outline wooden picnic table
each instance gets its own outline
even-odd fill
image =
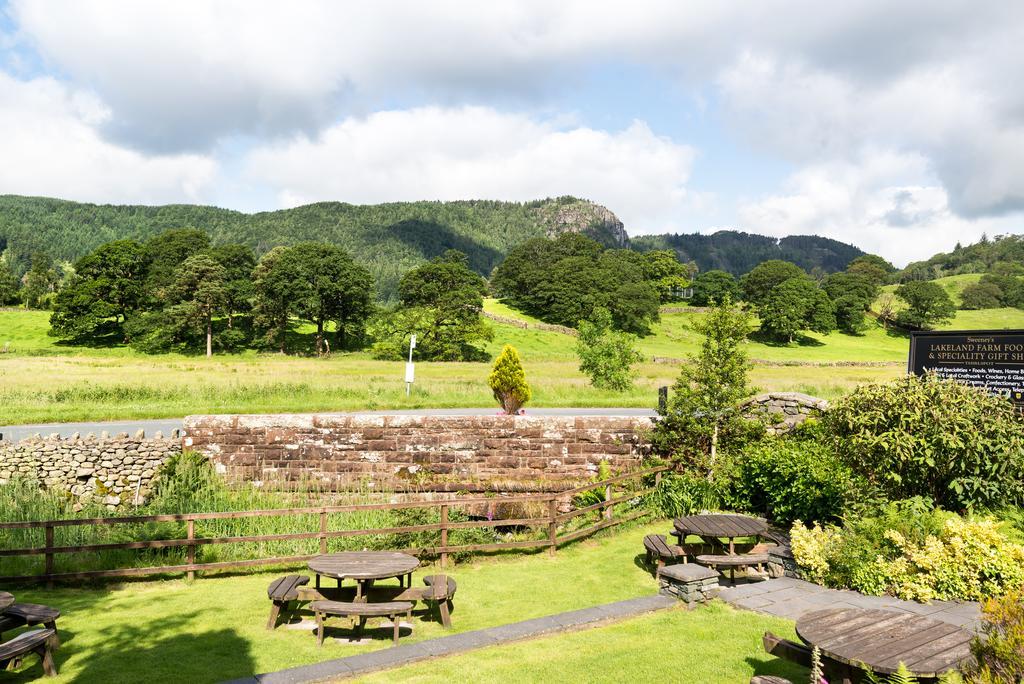
[[[767,522],[761,519],[737,514],[699,514],[680,517],[674,520],[675,535],[679,537],[681,546],[688,534],[698,536],[710,543],[717,543],[721,539],[728,539],[728,554],[734,554],[734,539],[741,537],[755,537],[755,542],[767,532]]]
[[[356,583],[356,602],[364,601],[369,590],[372,586],[374,580],[396,577],[401,579],[413,572],[419,565],[419,560],[411,555],[398,552],[345,552],[321,555],[309,561],[308,566],[316,575],[316,587],[320,588],[320,576],[336,578],[340,584],[343,579],[353,579]]]
[[[11,605],[15,602],[15,598],[13,594],[7,593],[9,592],[0,591],[0,615]]]
[[[798,636],[811,647],[817,646],[825,657],[852,667],[843,680],[844,684],[860,680],[857,671],[867,669],[882,675],[894,674],[901,662],[917,677],[934,678],[951,669],[958,667],[963,661],[971,656],[970,645],[974,635],[960,627],[933,618],[893,611],[852,608],[832,608],[809,613],[798,619],[796,629]]]

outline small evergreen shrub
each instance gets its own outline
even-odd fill
[[[521,408],[531,397],[531,390],[525,379],[525,373],[517,350],[510,345],[505,345],[502,352],[496,361],[488,379],[489,385],[493,392],[494,396],[501,406],[506,415],[516,415]]]

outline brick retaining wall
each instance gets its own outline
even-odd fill
[[[644,433],[653,424],[647,417],[561,416],[368,416],[337,414],[192,416],[185,418],[185,447],[205,453],[229,480],[286,481],[312,479],[335,484],[373,483],[382,487],[402,482],[508,485],[521,490],[546,489],[555,484],[583,484],[595,474],[601,461],[608,461],[614,472],[638,468],[645,449]]]

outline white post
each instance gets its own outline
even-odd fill
[[[410,340],[409,355],[409,359],[406,365],[405,380],[407,387],[407,397],[410,396],[411,390],[411,385],[414,381],[414,365],[412,360],[413,350],[416,346],[416,335],[412,333]]]

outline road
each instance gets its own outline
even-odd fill
[[[136,420],[82,423],[59,423],[0,426],[0,440],[15,442],[39,434],[46,436],[57,433],[65,438],[77,432],[83,435],[91,432],[97,435],[104,431],[113,435],[122,432],[133,434],[143,428],[149,436],[160,430],[167,436],[173,429],[181,429],[183,418],[171,419]],[[632,408],[539,408],[527,410],[527,415],[534,416],[624,416],[653,417],[657,414],[652,410]],[[496,408],[468,408],[464,409],[435,409],[346,412],[355,415],[469,416],[498,414]]]

